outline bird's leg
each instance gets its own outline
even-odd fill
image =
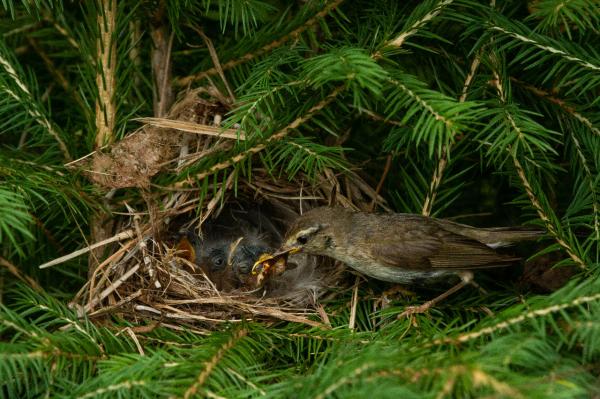
[[[460,282],[443,293],[436,297],[418,306],[410,306],[403,312],[397,318],[401,318],[405,316],[409,316],[416,313],[423,313],[425,312],[438,303],[465,287],[466,285],[473,284],[473,273],[469,271],[459,272],[458,274],[462,281]],[[475,284],[476,288],[479,285]]]

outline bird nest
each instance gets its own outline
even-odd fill
[[[225,252],[233,253],[259,237],[269,243],[267,247],[273,250],[279,245],[288,225],[301,213],[316,206],[333,205],[368,210],[381,203],[381,198],[371,186],[351,170],[338,174],[328,169],[311,179],[299,172],[292,180],[274,177],[260,167],[253,168],[250,180],[238,176],[234,187],[234,172],[224,181],[206,185],[206,177],[198,176],[169,190],[150,190],[150,178],[155,174],[181,170],[215,151],[231,148],[233,140],[213,135],[221,131],[218,127],[219,113],[227,110],[226,106],[200,92],[190,92],[173,107],[166,119],[144,119],[144,126],[108,150],[86,157],[77,164],[95,182],[114,191],[124,187],[137,187],[144,201],[139,201],[136,209],[124,202],[126,212],[113,212],[112,229],[106,239],[89,247],[99,256],[97,246],[105,250],[89,274],[89,280],[73,301],[82,314],[97,320],[116,315],[135,322],[143,321],[176,329],[185,328],[201,332],[228,323],[249,320],[297,322],[319,327],[328,324],[327,316],[319,302],[322,295],[340,284],[342,266],[330,260],[298,254],[289,263],[295,266],[257,286],[248,283],[248,270],[231,270],[232,256],[227,257],[226,269],[214,270],[204,264],[207,242],[225,241]],[[259,252],[248,251],[253,257]]]

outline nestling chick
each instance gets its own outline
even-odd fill
[[[254,232],[245,232],[245,235],[238,237],[227,237],[211,235],[207,237],[203,240],[197,239],[194,246],[195,251],[195,261],[215,284],[219,290],[230,290],[244,285],[248,279],[253,265],[260,255],[268,252],[272,250],[274,246],[269,244],[267,240]]]

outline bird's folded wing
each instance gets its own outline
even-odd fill
[[[519,259],[500,254],[491,248],[480,242],[457,234],[442,230],[431,231],[415,229],[406,234],[389,235],[386,239],[370,243],[371,256],[383,263],[391,266],[418,269],[442,268],[451,269],[470,269],[496,267],[509,264]]]

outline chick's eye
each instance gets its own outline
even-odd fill
[[[213,258],[213,262],[216,266],[220,266],[223,265],[224,261],[223,258],[217,257],[218,258]]]
[[[306,244],[308,241],[308,237],[306,235],[302,235],[297,237],[297,242],[302,245]]]

